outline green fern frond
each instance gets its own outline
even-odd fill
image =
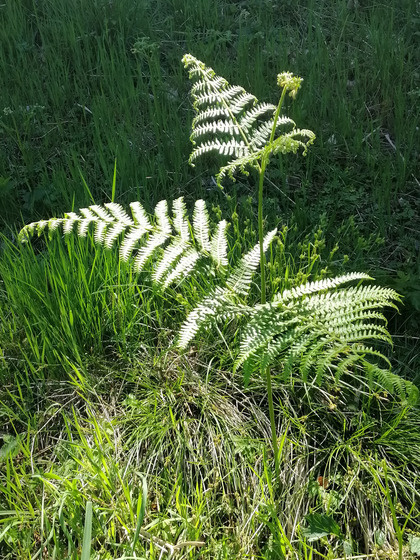
[[[222,269],[228,265],[227,255],[226,220],[219,221],[213,234],[210,233],[209,216],[204,201],[196,200],[192,223],[188,219],[186,207],[182,198],[173,201],[171,217],[167,201],[160,201],[155,207],[153,220],[138,201],[130,204],[131,216],[119,204],[109,203],[102,206],[94,205],[81,209],[79,213],[70,212],[63,218],[54,218],[32,223],[24,227],[19,234],[19,241],[28,242],[30,237],[47,231],[50,236],[61,227],[65,235],[75,234],[83,238],[92,230],[95,243],[110,249],[116,242],[120,242],[119,257],[124,263],[133,259],[135,271],[140,272],[149,260],[153,259],[152,280],[164,288],[190,275],[200,259],[206,259],[215,268]]]
[[[419,398],[419,389],[411,382],[402,378],[402,377],[395,374],[388,369],[383,369],[378,367],[374,364],[366,363],[366,369],[371,386],[374,387],[375,381],[381,389],[386,391],[391,394],[398,394],[402,400],[408,402],[408,404],[414,404],[418,402]]]
[[[230,161],[222,167],[217,177],[219,185],[227,175],[233,179],[236,171],[247,173],[247,167],[259,167],[262,158],[271,154],[295,152],[302,148],[305,155],[308,145],[314,141],[315,135],[310,130],[298,130],[294,121],[286,117],[276,115],[276,106],[268,103],[262,103],[254,96],[239,86],[232,86],[224,79],[191,55],[185,55],[183,61],[193,82],[191,93],[197,116],[193,119],[191,139],[194,145],[189,161],[193,165],[196,159],[210,152],[216,152],[221,155],[230,157]]]
[[[370,279],[367,274],[352,273],[335,278],[310,283],[288,290],[276,295],[271,303],[256,306],[249,312],[246,325],[242,332],[239,353],[235,365],[235,370],[242,366],[249,371],[254,362],[263,368],[276,363],[290,372],[293,368],[299,371],[305,381],[313,371],[315,382],[320,382],[327,370],[339,377],[347,372],[347,367],[368,363],[368,357],[381,360],[389,365],[387,358],[380,352],[365,345],[367,341],[393,342],[386,328],[386,320],[383,314],[376,310],[386,307],[396,307],[395,302],[400,299],[397,293],[391,289],[374,286],[361,286],[336,289],[349,281]]]

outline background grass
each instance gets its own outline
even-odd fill
[[[0,555],[5,558],[80,558],[87,501],[93,501],[92,554],[99,558],[159,558],[163,550],[183,558],[281,558],[285,547],[298,558],[336,557],[347,551],[372,553],[397,549],[395,522],[403,526],[413,503],[417,504],[407,526],[415,539],[419,518],[419,452],[418,410],[393,401],[388,395],[354,394],[354,388],[275,387],[279,440],[284,436],[282,481],[277,510],[272,509],[271,461],[263,382],[256,379],[247,390],[230,373],[231,355],[216,338],[182,358],[170,350],[174,327],[198,297],[198,285],[186,285],[181,296],[169,292],[164,302],[110,252],[94,250],[91,241],[38,241],[31,247],[16,246],[15,230],[24,223],[111,198],[114,162],[117,158],[116,201],[141,200],[150,211],[161,198],[206,198],[215,218],[223,214],[231,223],[230,257],[236,257],[256,241],[254,183],[246,177],[220,191],[214,186],[215,162],[189,167],[191,109],[188,80],[180,59],[188,51],[264,101],[277,102],[276,73],[287,69],[305,78],[296,102],[288,102],[287,112],[298,124],[314,130],[318,139],[305,160],[291,157],[273,162],[268,174],[265,204],[267,224],[283,231],[269,262],[269,289],[273,291],[310,279],[352,270],[365,270],[406,296],[400,315],[390,316],[389,330],[395,335],[394,371],[419,383],[419,312],[420,186],[419,182],[420,6],[415,0],[382,3],[252,0],[235,2],[195,0],[91,0],[21,0],[0,5],[0,186],[2,231],[0,263],[0,438]],[[326,536],[313,544],[304,538],[304,517],[309,511],[330,515],[339,523],[343,536]],[[145,532],[135,539],[138,517],[147,494]],[[173,550],[169,545],[186,541],[207,543]]]

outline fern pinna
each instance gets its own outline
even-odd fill
[[[222,76],[217,76],[213,70],[188,53],[183,59],[184,65],[189,71],[190,77],[194,82],[191,91],[194,107],[197,113],[193,121],[191,138],[194,148],[190,157],[190,163],[194,163],[197,158],[209,152],[216,152],[231,159],[227,164],[221,167],[217,177],[220,186],[226,175],[234,179],[234,172],[239,170],[247,175],[247,167],[253,167],[261,172],[261,161],[271,154],[297,152],[300,147],[305,155],[308,147],[315,139],[314,133],[306,129],[298,129],[294,120],[280,114],[282,98],[278,106],[267,103],[258,102],[257,98],[239,86],[231,86]],[[288,90],[291,96],[295,96],[302,80],[288,73],[278,74],[278,83],[283,89],[283,98]]]

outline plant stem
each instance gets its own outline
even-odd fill
[[[263,226],[263,191],[265,171],[269,161],[270,147],[275,135],[276,128],[278,120],[287,90],[284,87],[275,113],[274,120],[267,151],[263,156],[261,162],[261,167],[259,173],[258,200],[258,227],[259,235],[260,257],[261,285],[261,304],[266,304],[265,260],[265,256],[263,242],[264,237]],[[267,392],[273,449],[274,454],[276,479],[278,481],[280,477],[279,456],[279,452],[275,420],[273,398],[271,371],[268,366],[265,371]]]

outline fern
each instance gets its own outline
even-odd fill
[[[191,92],[193,99],[193,104],[197,114],[193,121],[191,138],[194,148],[189,159],[192,165],[197,158],[209,152],[215,152],[231,158],[220,170],[217,176],[219,186],[227,175],[233,179],[237,170],[248,174],[247,167],[253,167],[260,171],[260,161],[271,154],[295,152],[302,147],[304,155],[309,145],[315,140],[313,131],[297,129],[294,120],[284,116],[280,117],[276,111],[277,107],[271,104],[258,102],[257,98],[239,86],[232,86],[223,78],[216,75],[214,71],[189,54],[184,56],[183,61],[194,83]]]
[[[79,214],[72,212],[66,214],[64,218],[53,218],[32,223],[24,227],[19,234],[19,241],[26,242],[34,235],[48,232],[50,237],[61,228],[66,236],[75,231],[79,237],[86,237],[89,230],[93,230],[94,242],[109,249],[122,237],[119,252],[121,260],[126,262],[132,260],[136,271],[141,272],[149,260],[153,258],[153,268],[152,279],[163,288],[175,283],[191,274],[200,260],[205,259],[217,269],[224,270],[228,263],[227,256],[226,220],[221,221],[217,224],[214,236],[210,234],[209,217],[204,200],[196,200],[192,224],[188,218],[183,198],[179,198],[172,204],[172,218],[169,212],[168,204],[165,200],[156,204],[153,221],[139,202],[130,203],[131,216],[118,204],[108,203],[103,206],[94,205],[81,209]]]
[[[271,303],[248,306],[244,301],[252,276],[255,272],[257,259],[253,248],[230,274],[223,289],[218,288],[206,297],[189,315],[180,330],[178,344],[182,348],[186,348],[199,331],[233,319],[242,319],[239,352],[234,365],[234,370],[244,367],[246,382],[253,372],[271,366],[276,368],[277,375],[286,382],[297,377],[306,382],[321,384],[326,374],[333,376],[337,382],[346,374],[354,375],[356,368],[361,368],[384,389],[390,393],[397,392],[401,398],[416,399],[416,390],[412,384],[394,375],[388,358],[381,352],[367,345],[373,341],[392,343],[383,314],[379,311],[385,307],[395,308],[400,298],[394,290],[375,286],[340,287],[346,283],[371,279],[367,274],[351,273],[335,278],[308,283],[276,295]],[[245,283],[238,282],[238,278],[247,278]],[[388,367],[378,367],[377,361]],[[271,243],[270,234],[265,241]]]
[[[390,289],[360,283],[372,279],[365,273],[352,273],[330,279],[315,281],[278,293],[267,304],[265,285],[265,253],[276,235],[276,230],[263,234],[263,187],[265,170],[271,155],[305,152],[315,139],[313,132],[298,128],[292,119],[280,114],[287,91],[294,99],[302,80],[287,72],[278,75],[278,85],[283,89],[277,106],[262,102],[239,86],[232,86],[210,68],[190,55],[185,55],[183,61],[193,81],[192,95],[196,112],[191,137],[194,147],[190,157],[191,164],[202,155],[214,151],[228,159],[217,175],[219,185],[227,175],[233,178],[237,170],[247,174],[252,167],[258,171],[258,217],[259,243],[230,269],[227,257],[226,221],[221,221],[212,230],[205,202],[197,200],[191,221],[182,198],[174,200],[171,212],[166,201],[158,202],[151,217],[139,202],[132,202],[129,214],[118,204],[93,205],[57,218],[32,223],[23,228],[19,235],[21,241],[26,243],[33,235],[47,232],[50,236],[59,230],[84,237],[90,232],[96,244],[110,249],[118,242],[121,261],[130,262],[139,273],[151,261],[151,280],[162,288],[179,282],[196,270],[198,263],[204,262],[223,273],[219,275],[219,283],[189,314],[178,333],[177,344],[182,350],[202,331],[233,320],[239,320],[239,345],[233,370],[244,369],[246,382],[257,369],[266,375],[271,428],[277,476],[279,476],[278,453],[270,368],[284,381],[297,377],[306,382],[321,384],[327,375],[338,381],[345,375],[358,375],[362,370],[371,385],[378,384],[388,392],[396,392],[403,398],[416,398],[416,391],[413,385],[394,375],[388,359],[374,344],[392,343],[382,309],[388,307],[395,308],[400,299],[397,293]],[[261,277],[261,301],[254,306],[248,302],[251,282],[259,266]],[[209,274],[208,266],[200,269],[203,274]],[[360,284],[348,286],[352,281]]]

